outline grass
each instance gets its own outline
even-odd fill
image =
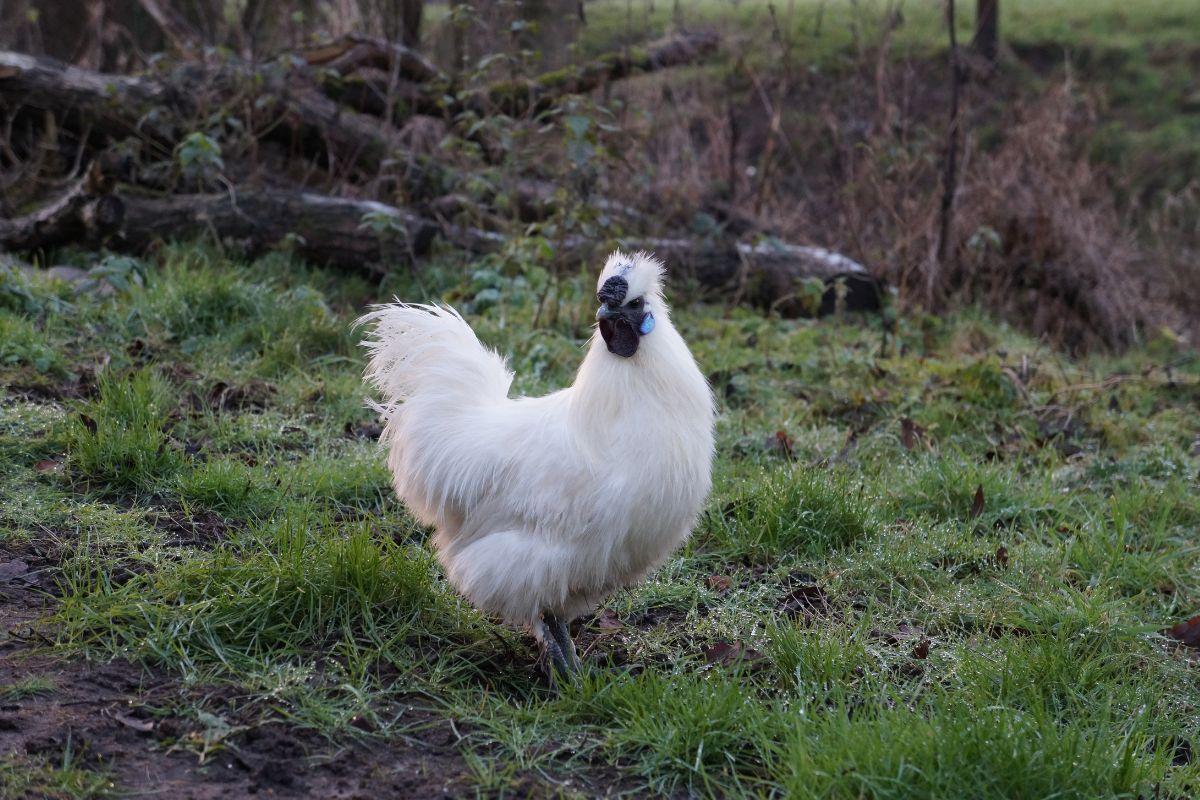
[[[56,687],[54,681],[42,676],[31,676],[6,685],[0,685],[0,702],[7,703],[17,702],[25,699],[46,696],[52,694]]]
[[[89,800],[115,796],[115,786],[105,770],[95,770],[80,764],[79,754],[68,740],[60,760],[52,760],[44,757],[0,755],[0,800],[36,797],[51,800]]]
[[[1132,6],[1119,0],[1089,0],[1085,3],[1062,0],[1007,0],[1000,4],[1000,35],[1005,48],[1004,73],[1032,89],[1068,79],[1094,102],[1099,128],[1084,148],[1093,162],[1120,175],[1117,198],[1135,214],[1150,202],[1195,191],[1190,181],[1200,167],[1200,119],[1193,77],[1197,53],[1193,22],[1200,13],[1198,0],[1153,0]],[[675,29],[716,28],[724,41],[722,56],[707,68],[716,80],[736,81],[746,65],[767,80],[779,80],[784,62],[794,71],[834,75],[876,69],[875,55],[884,40],[888,10],[898,10],[898,26],[886,33],[888,58],[901,70],[933,60],[944,64],[948,43],[943,2],[834,1],[702,0],[686,3],[614,0],[599,0],[588,4],[588,24],[581,33],[582,54],[596,55],[666,35]],[[825,123],[809,107],[820,102],[819,95],[796,97],[784,115],[789,127],[818,137]],[[956,32],[959,45],[968,46],[974,33],[975,2],[956,2]]]
[[[766,0],[704,0],[683,4],[597,0],[587,6],[588,21],[583,40],[585,48],[599,52],[661,34],[678,25],[686,27],[718,26],[768,34],[777,29],[793,38],[804,59],[827,63],[845,56],[856,35],[868,43],[889,5],[885,0],[862,0],[858,3],[821,0],[794,0],[785,3]],[[1148,38],[1164,45],[1194,44],[1186,24],[1200,8],[1195,0],[1153,0],[1139,5],[1135,13],[1120,0],[1090,0],[1085,4],[1061,0],[1010,0],[1000,6],[1002,36],[1018,42],[1051,41],[1071,46],[1109,49],[1143,47]],[[914,54],[928,53],[946,40],[944,6],[941,2],[899,4],[902,18],[896,33],[896,47]],[[956,25],[959,42],[969,42],[975,28],[975,3],[958,1],[956,7]],[[765,57],[761,51],[751,57]]]
[[[274,258],[245,267],[202,248],[179,246],[141,267],[142,284],[100,299],[87,293],[60,303],[56,287],[26,279],[22,306],[0,309],[0,325],[34,330],[50,358],[0,365],[0,493],[0,547],[39,549],[54,559],[62,599],[48,628],[64,655],[131,658],[164,668],[185,684],[233,688],[238,721],[275,718],[340,739],[368,736],[402,747],[431,714],[456,721],[466,785],[497,794],[570,775],[587,795],[617,769],[630,792],[813,797],[982,797],[1186,797],[1200,789],[1200,767],[1176,756],[1179,741],[1197,741],[1195,662],[1158,632],[1200,608],[1200,498],[1194,490],[1200,469],[1200,358],[1160,342],[1122,356],[1070,361],[977,312],[937,321],[906,317],[885,353],[874,318],[787,321],[680,301],[675,314],[721,399],[715,490],[691,543],[644,585],[607,600],[608,615],[587,620],[580,641],[593,665],[580,683],[550,697],[533,671],[529,641],[482,618],[444,584],[421,529],[394,499],[361,402],[360,362],[348,324],[365,303],[393,292],[417,300],[419,290],[398,273],[378,291]],[[557,317],[533,330],[537,294],[504,287],[470,318],[483,339],[512,354],[521,392],[567,383],[587,331],[588,277],[561,281]],[[17,792],[97,797],[112,779],[69,763],[9,761],[0,764]],[[424,287],[465,307],[474,300],[463,266],[449,260],[422,273]],[[36,679],[0,689],[7,702],[54,693],[55,685]],[[199,700],[192,714],[221,715]]]

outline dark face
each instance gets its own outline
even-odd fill
[[[596,296],[601,305],[596,314],[599,331],[610,353],[627,358],[633,356],[639,345],[640,337],[648,334],[653,329],[654,321],[653,315],[646,310],[643,298],[639,297],[627,300],[628,282],[622,276],[614,276],[606,280]]]

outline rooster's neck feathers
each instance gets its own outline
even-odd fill
[[[650,431],[676,426],[682,420],[699,422],[705,433],[711,426],[714,413],[712,394],[685,342],[672,323],[668,307],[659,295],[647,299],[647,309],[653,313],[656,323],[650,333],[642,337],[641,345],[631,358],[622,358],[609,352],[600,336],[594,335],[570,391],[573,416],[579,421],[581,431],[589,431],[597,444],[610,442],[614,434],[634,437],[647,435]]]

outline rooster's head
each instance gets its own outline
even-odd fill
[[[616,250],[608,259],[598,281],[597,298],[600,304],[596,316],[599,331],[610,353],[626,358],[631,357],[637,351],[641,338],[650,335],[655,327],[655,313],[665,322],[666,311],[661,292],[663,263],[647,253],[640,252],[630,255]]]

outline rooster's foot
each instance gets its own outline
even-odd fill
[[[570,672],[578,672],[580,668],[580,663],[577,655],[575,646],[570,634],[567,622],[560,619],[549,613],[544,613],[543,618],[546,627],[559,647],[569,667]]]
[[[566,625],[551,614],[545,613],[539,624],[540,629],[537,636],[539,643],[543,662],[547,664],[547,670],[552,684],[558,676],[569,677],[578,671],[579,664],[574,645]]]

